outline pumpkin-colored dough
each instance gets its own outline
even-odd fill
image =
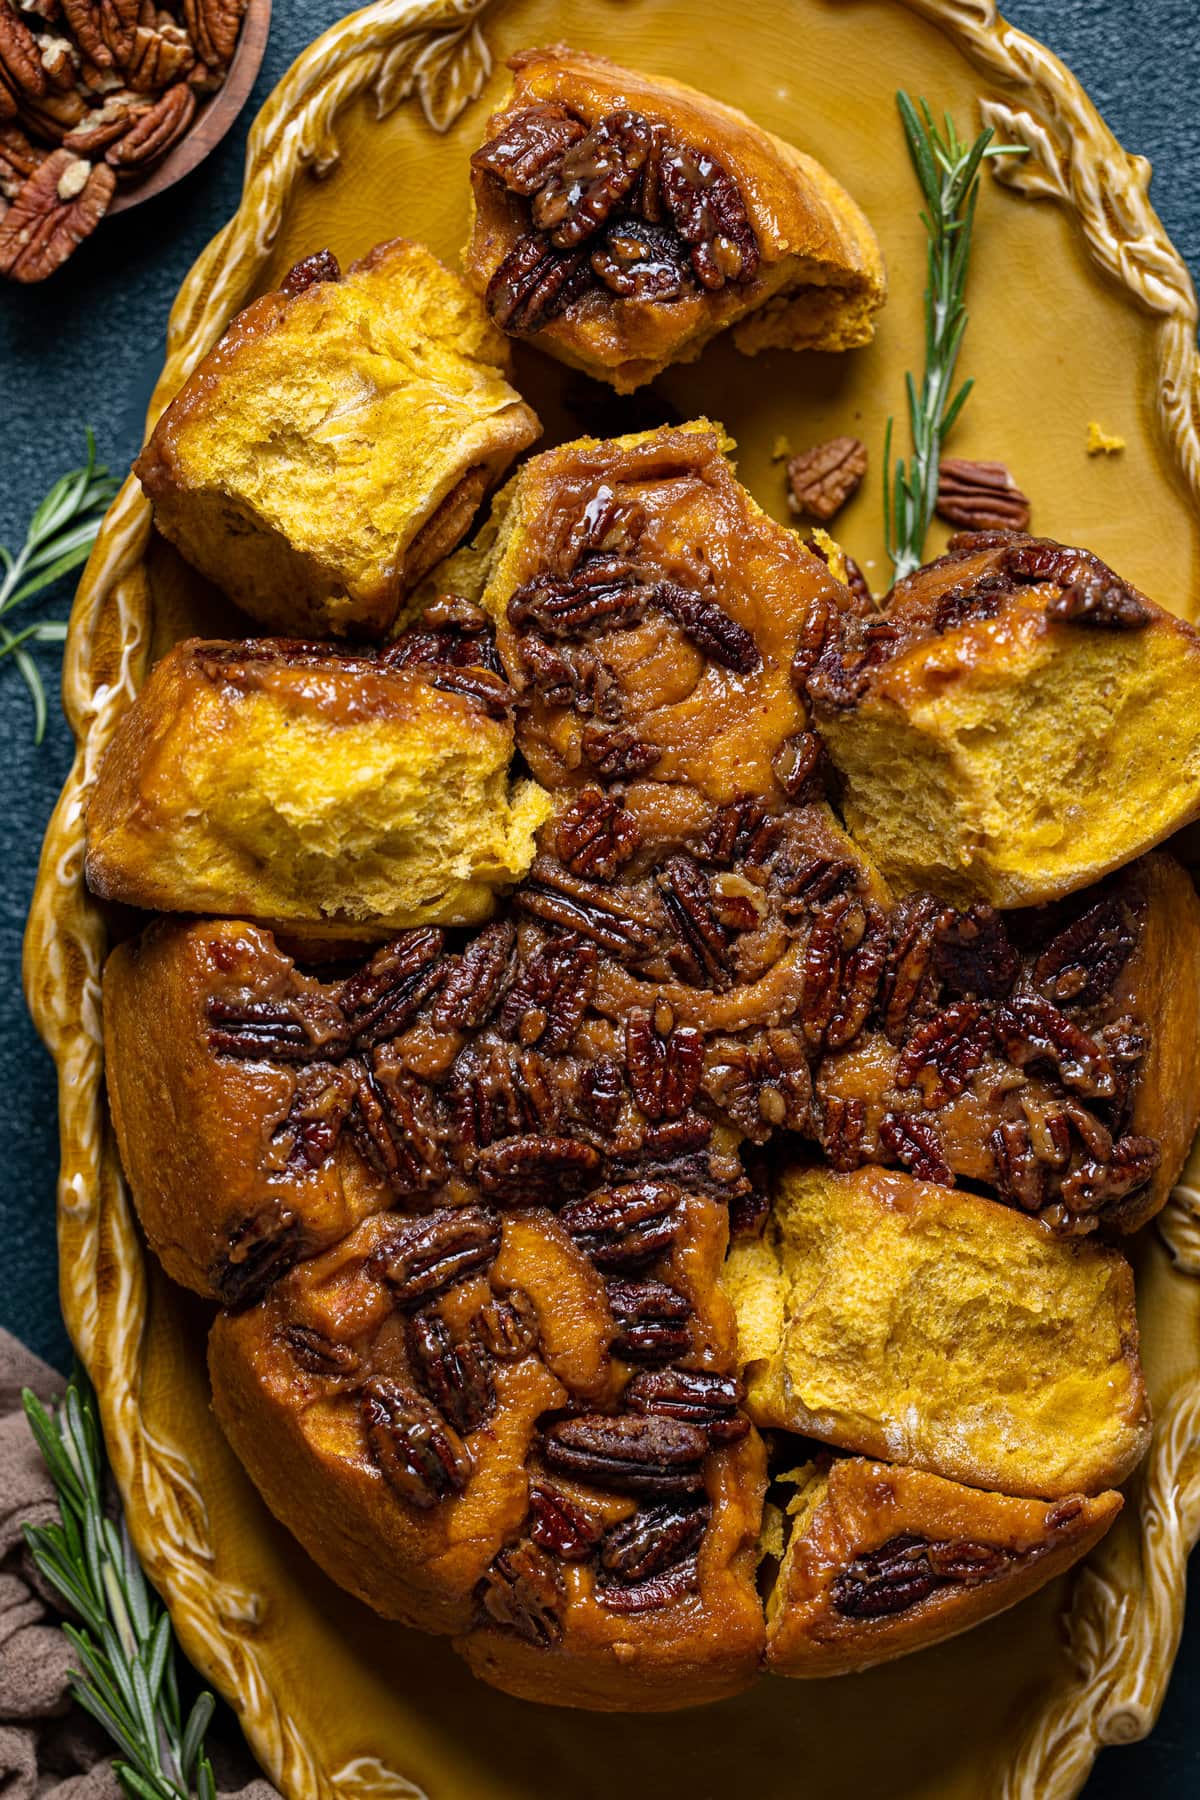
[[[467,695],[434,686],[427,672],[277,639],[227,644],[190,640],[165,655],[118,727],[89,797],[86,875],[93,892],[137,906],[376,932],[431,923],[466,925],[489,914],[497,886],[518,880],[532,861],[535,831],[549,809],[549,799],[532,781],[509,782],[514,733],[509,719],[491,717]]]
[[[853,1458],[809,1467],[792,1503],[793,1527],[768,1604],[768,1669],[779,1675],[810,1678],[854,1672],[937,1643],[1002,1612],[1064,1572],[1098,1542],[1122,1510],[1121,1495],[1110,1490],[1092,1498],[1080,1494],[1050,1503],[977,1490],[916,1469]]]
[[[911,1464],[959,1481],[1012,1494],[1054,1498],[1116,1485],[1132,1470],[1147,1445],[1151,1418],[1139,1359],[1132,1272],[1121,1254],[1090,1239],[1063,1244],[1038,1223],[978,1195],[925,1183],[899,1172],[866,1167],[848,1175],[813,1166],[784,1172],[763,1237],[734,1247],[724,1275],[737,1315],[750,1414],[760,1426],[787,1428],[875,1457]]]
[[[539,433],[537,417],[508,383],[509,347],[463,282],[421,245],[401,239],[379,246],[336,281],[320,280],[297,294],[264,294],[238,315],[162,416],[135,469],[154,504],[157,528],[252,617],[279,631],[382,636],[392,626],[405,595],[464,536],[486,491]]]
[[[768,348],[843,350],[869,342],[886,287],[881,252],[870,225],[852,198],[818,162],[756,125],[745,115],[667,77],[648,76],[562,45],[521,51],[508,62],[515,75],[511,92],[484,129],[483,142],[496,137],[517,112],[547,103],[565,106],[589,127],[614,111],[631,109],[666,130],[677,143],[716,157],[736,183],[759,247],[760,265],[749,281],[729,280],[715,292],[701,287],[669,302],[618,296],[596,287],[532,333],[531,342],[554,357],[611,383],[620,394],[630,392],[674,362],[693,360],[712,337],[733,324],[737,348],[751,355]],[[464,265],[470,281],[480,295],[530,222],[528,201],[512,193],[486,168],[472,173],[475,213]]]
[[[1135,593],[1088,554],[1012,533],[965,537],[948,555],[899,584],[884,618],[896,635],[862,657],[855,649],[810,681],[819,730],[844,781],[847,825],[899,891],[927,887],[952,899],[984,899],[1002,908],[1039,904],[1081,889],[1164,839],[1200,812],[1200,632]],[[1091,613],[1083,609],[1107,589],[1114,599]],[[1120,609],[1140,623],[1104,621]]]

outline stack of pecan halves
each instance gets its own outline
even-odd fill
[[[96,227],[110,207],[119,183],[138,179],[174,145],[191,125],[200,100],[223,86],[236,47],[246,0],[107,0],[0,0],[0,274],[22,283],[38,282],[52,273]]]

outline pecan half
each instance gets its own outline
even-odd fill
[[[910,1032],[899,1060],[896,1078],[897,1087],[907,1088],[920,1084],[927,1108],[938,1109],[964,1091],[976,1069],[981,1065],[992,1043],[991,1018],[979,1003],[964,1001],[949,1005]],[[921,1078],[932,1072],[932,1083]]]
[[[633,1009],[627,1017],[625,1031],[626,1065],[634,1098],[646,1117],[653,1121],[677,1118],[688,1110],[698,1089],[703,1058],[703,1036],[695,1027],[674,1027],[670,1008],[661,1003],[653,1013],[645,1009]]]
[[[743,675],[752,673],[761,667],[761,655],[751,634],[715,601],[690,588],[668,581],[659,581],[653,589],[654,604],[674,621],[684,635],[707,657],[721,666]]]
[[[524,961],[503,1002],[498,1019],[499,1030],[527,1045],[538,1043],[548,1055],[567,1050],[594,991],[597,956],[595,946],[572,933],[550,937]]]
[[[624,1393],[624,1401],[632,1412],[685,1420],[704,1429],[711,1445],[723,1445],[739,1441],[749,1432],[749,1422],[738,1410],[744,1398],[744,1387],[737,1378],[700,1371],[671,1368],[641,1371],[629,1384]]]
[[[617,1417],[595,1414],[561,1420],[549,1426],[542,1438],[543,1457],[549,1468],[605,1490],[666,1497],[696,1493],[703,1489],[702,1463],[707,1449],[706,1433],[685,1421],[653,1416],[626,1415]]]
[[[856,492],[867,472],[868,460],[866,447],[860,439],[846,434],[817,444],[790,458],[787,468],[789,510],[796,515],[814,517],[823,522],[832,519]]]
[[[498,266],[489,281],[485,297],[489,313],[505,331],[515,334],[534,333],[570,305],[591,285],[592,275],[585,250],[558,251],[539,233],[530,233],[520,238]]]
[[[1102,898],[1057,934],[1040,954],[1033,968],[1033,981],[1043,994],[1060,1007],[1086,1008],[1097,1004],[1109,995],[1134,946],[1135,938],[1128,916],[1116,896]]]
[[[657,933],[652,925],[629,909],[629,890],[616,890],[570,873],[549,857],[538,857],[515,896],[516,904],[551,925],[591,941],[619,960],[637,959],[656,946]]]
[[[135,31],[132,48],[123,65],[128,87],[135,92],[149,95],[158,93],[187,76],[196,63],[195,52],[187,34],[163,15],[157,28],[139,24]]]
[[[314,991],[280,1001],[253,999],[243,1001],[222,995],[211,995],[206,1004],[209,1046],[217,1053],[250,1060],[264,1059],[283,1062],[304,1062],[341,1056],[349,1046],[350,1034],[346,1019],[335,999],[326,993]]]
[[[600,1169],[601,1157],[593,1146],[570,1138],[526,1135],[507,1138],[481,1150],[476,1166],[477,1179],[483,1192],[501,1203],[555,1205],[587,1184]]]
[[[559,1213],[559,1220],[593,1262],[602,1269],[631,1267],[664,1253],[670,1247],[678,1231],[681,1189],[673,1182],[642,1179],[611,1188],[602,1189],[570,1203]]]
[[[724,166],[705,151],[669,143],[662,153],[658,168],[661,191],[677,232],[690,248],[693,269],[703,288],[718,290],[728,282],[745,283],[755,278],[760,259],[758,242],[738,186]]]
[[[489,925],[474,938],[461,955],[451,960],[446,976],[431,1010],[431,1021],[438,1030],[466,1030],[482,1026],[500,1004],[515,974],[516,931],[510,921],[501,920]]]
[[[1003,918],[994,908],[984,903],[974,903],[965,914],[948,908],[939,912],[933,926],[933,968],[946,989],[963,997],[985,1000],[1002,998],[1013,987],[1020,969],[1020,959],[1009,937]]]
[[[918,1114],[891,1112],[884,1117],[879,1128],[880,1144],[885,1154],[897,1162],[919,1180],[937,1183],[944,1186],[954,1186],[955,1177],[943,1151],[937,1128],[932,1121]]]
[[[182,0],[182,13],[188,34],[202,63],[210,70],[227,66],[233,59],[247,0]]]
[[[1030,504],[1003,462],[948,458],[940,463],[936,508],[939,516],[964,530],[1026,530],[1030,521]]]
[[[639,1583],[626,1584],[612,1581],[601,1583],[596,1592],[597,1601],[608,1610],[627,1615],[653,1610],[669,1605],[698,1591],[700,1583],[697,1557],[691,1556],[675,1564],[670,1568]]]
[[[816,732],[806,731],[794,735],[784,740],[772,760],[772,767],[780,784],[790,799],[798,801],[819,785],[814,779],[823,759],[823,745]]]
[[[40,282],[62,265],[84,239],[93,232],[107,210],[115,191],[115,176],[104,166],[94,167],[62,148],[49,155],[25,182],[0,220],[0,273],[22,284]]]
[[[888,966],[882,982],[880,1008],[886,1034],[892,1043],[902,1040],[911,1016],[927,1011],[934,991],[935,949],[939,933],[954,915],[931,895],[925,894],[903,899],[893,911]]]
[[[399,1034],[449,972],[443,959],[444,933],[439,929],[426,928],[405,932],[375,953],[362,969],[342,983],[339,996],[340,1005],[358,1045],[369,1046]]]
[[[712,1047],[704,1072],[704,1091],[711,1101],[745,1137],[756,1143],[765,1142],[774,1130],[807,1131],[811,1123],[812,1083],[804,1045],[797,1033],[784,1028],[768,1029],[747,1040],[726,1039]]]
[[[442,1209],[400,1224],[394,1235],[376,1250],[371,1267],[389,1284],[398,1307],[418,1307],[448,1287],[490,1265],[500,1245],[501,1229],[497,1216],[486,1208],[469,1205]]]
[[[434,1407],[395,1382],[375,1376],[362,1388],[361,1415],[369,1451],[381,1474],[403,1501],[424,1511],[465,1489],[472,1469],[471,1453],[453,1428],[443,1420]]]
[[[845,1617],[865,1620],[893,1616],[919,1603],[938,1587],[952,1583],[973,1586],[994,1578],[1010,1565],[1013,1554],[994,1546],[957,1540],[935,1544],[915,1534],[903,1534],[890,1540],[878,1549],[856,1558],[835,1577],[830,1590],[834,1608]]]
[[[622,1583],[641,1583],[659,1575],[695,1552],[707,1527],[711,1509],[706,1503],[689,1505],[669,1502],[639,1509],[631,1517],[609,1528],[604,1534],[600,1548],[600,1564],[605,1573]]]
[[[669,920],[677,936],[678,945],[670,954],[671,965],[683,979],[702,985],[724,988],[730,985],[732,977],[729,959],[729,933],[719,920],[713,902],[709,879],[690,857],[676,854],[668,859],[656,879]]]
[[[288,1209],[271,1206],[243,1220],[229,1234],[226,1247],[211,1269],[213,1283],[223,1303],[232,1308],[244,1307],[258,1300],[269,1285],[294,1263],[302,1248],[301,1221]]]
[[[109,166],[121,173],[144,169],[164,154],[187,130],[193,118],[197,102],[194,90],[186,82],[177,82],[160,96],[153,105],[140,115],[126,132],[108,147],[104,157]]]
[[[1109,1157],[1089,1157],[1063,1177],[1060,1191],[1063,1204],[1073,1213],[1092,1213],[1125,1198],[1143,1187],[1154,1176],[1161,1160],[1161,1147],[1155,1139],[1144,1136],[1127,1135],[1116,1141]]]
[[[647,772],[661,757],[662,751],[638,738],[635,732],[627,727],[604,727],[589,723],[581,733],[581,747],[584,757],[598,775],[614,780],[629,780]]]
[[[608,1300],[619,1330],[613,1341],[614,1350],[629,1361],[662,1362],[687,1353],[691,1346],[690,1320],[691,1308],[688,1298],[661,1280],[610,1280],[607,1290]]]
[[[17,98],[39,99],[47,93],[48,79],[40,54],[38,42],[13,5],[5,0],[0,7],[0,79]]]
[[[455,1342],[444,1319],[435,1313],[419,1312],[408,1321],[408,1351],[419,1382],[442,1415],[464,1436],[479,1428],[492,1415],[496,1402],[489,1359],[477,1337]]]
[[[283,1327],[279,1334],[280,1341],[300,1367],[308,1374],[330,1378],[343,1379],[356,1373],[360,1365],[360,1359],[353,1346],[333,1340],[314,1328],[300,1323],[292,1323]]]
[[[535,575],[519,586],[510,597],[506,610],[508,621],[517,630],[535,629],[547,637],[569,640],[580,639],[614,629],[630,629],[641,621],[651,592],[623,571],[611,579],[600,579],[594,564],[569,576]]]
[[[866,1118],[866,1103],[858,1098],[840,1098],[831,1096],[824,1099],[819,1127],[819,1139],[832,1167],[839,1172],[852,1172],[865,1162]]]
[[[560,860],[573,874],[604,880],[612,879],[623,864],[629,860],[641,843],[642,833],[633,815],[625,809],[619,800],[594,785],[587,785],[559,816],[555,825],[555,849]]]
[[[534,197],[532,211],[533,221],[560,250],[571,250],[593,234],[635,185],[651,148],[652,134],[648,122],[635,112],[624,110],[605,115],[585,136],[570,146],[540,192]]]
[[[757,796],[744,794],[717,811],[705,835],[700,851],[703,859],[725,868],[745,863],[762,869],[767,866],[777,845],[781,828],[781,819],[768,813],[764,804]]]
[[[544,1483],[530,1484],[529,1497],[532,1519],[529,1535],[539,1547],[568,1562],[587,1561],[601,1538],[603,1528],[584,1509],[559,1489]]]
[[[567,150],[587,134],[587,127],[577,116],[558,103],[547,102],[520,110],[505,120],[499,132],[472,155],[471,166],[488,172],[497,177],[509,191],[525,197],[532,197],[558,169]]]
[[[800,1015],[806,1037],[811,1045],[834,1049],[846,1046],[860,1032],[875,1002],[887,955],[888,925],[880,909],[863,903],[852,894],[841,894],[828,901],[814,916],[804,953]]]
[[[561,1639],[562,1629],[557,1610],[561,1603],[562,1595],[558,1570],[552,1559],[534,1544],[522,1544],[499,1551],[480,1585],[478,1595],[481,1607],[491,1622],[510,1629],[527,1642],[539,1648],[548,1648]]]

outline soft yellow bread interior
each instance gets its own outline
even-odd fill
[[[265,294],[238,316],[162,417],[137,466],[160,528],[185,556],[254,617],[277,629],[300,632],[386,632],[407,589],[463,535],[486,489],[539,433],[538,419],[506,380],[510,348],[465,284],[421,245],[398,239],[377,249],[338,280],[319,282],[296,295]]]
[[[519,880],[532,861],[535,832],[550,809],[550,797],[530,779],[511,783],[512,723],[487,716],[467,696],[434,688],[418,671],[386,669],[361,658],[224,662],[206,653],[224,649],[194,640],[176,647],[160,662],[120,725],[98,774],[88,810],[87,878],[95,893],[147,908],[266,920],[386,928],[475,922],[492,910],[495,887]]]
[[[965,903],[980,898],[1003,908],[1037,904],[1082,888],[1166,838],[1200,809],[1200,634],[1159,610],[1143,630],[1112,630],[1047,619],[1044,588],[1029,588],[992,618],[974,619],[937,637],[923,638],[875,672],[857,705],[820,717],[821,732],[845,783],[845,812],[851,830],[898,889],[928,888]]]
[[[924,1183],[899,1172],[868,1168],[844,1175],[814,1166],[784,1173],[762,1238],[734,1244],[724,1277],[737,1312],[750,1415],[758,1425],[791,1429],[867,1454],[1013,1494],[1053,1497],[1116,1485],[1132,1469],[1148,1443],[1149,1413],[1139,1360],[1132,1273],[1124,1257],[1092,1240],[1059,1242],[1035,1221],[980,1196]]]

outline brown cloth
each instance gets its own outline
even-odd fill
[[[24,1543],[22,1525],[48,1523],[58,1518],[53,1489],[28,1426],[21,1402],[21,1390],[27,1386],[46,1403],[59,1396],[65,1384],[62,1378],[0,1327],[0,1800],[125,1800],[112,1767],[112,1747],[102,1731],[69,1697],[68,1678],[75,1654],[60,1628],[62,1610],[38,1575]],[[275,1789],[256,1772],[245,1746],[211,1739],[209,1746],[221,1800],[279,1800]]]

